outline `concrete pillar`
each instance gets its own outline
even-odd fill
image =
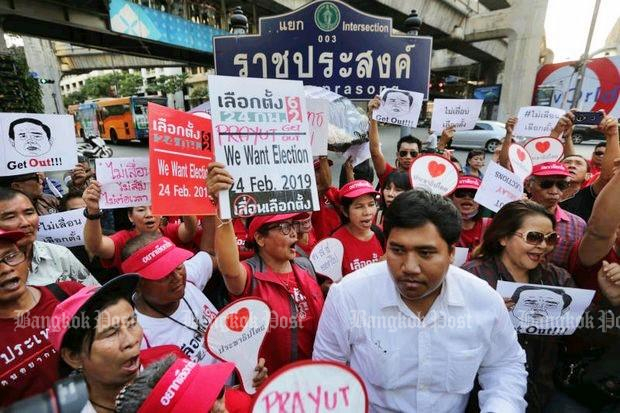
[[[59,62],[55,54],[50,40],[43,39],[25,36],[22,36],[27,63],[31,72],[36,72],[40,78],[51,79],[56,82],[49,84],[41,84],[42,97],[44,108],[44,113],[51,114],[65,114],[66,110],[62,101],[62,96],[60,86],[60,80],[62,75]]]
[[[0,53],[3,53],[8,51],[8,50],[4,36],[4,30],[2,24],[2,18],[0,18]]]

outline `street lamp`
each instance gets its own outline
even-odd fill
[[[410,15],[405,19],[404,24],[407,34],[412,35],[418,35],[419,30],[421,26],[422,22],[416,10],[412,10]]]
[[[237,35],[245,35],[248,31],[248,19],[245,15],[241,7],[242,6],[236,6],[230,19],[230,33]]]

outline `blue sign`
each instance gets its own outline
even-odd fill
[[[218,36],[213,39],[216,71],[218,75],[301,80],[304,84],[323,87],[351,99],[362,100],[370,99],[385,88],[397,88],[419,92],[428,98],[432,41],[431,37],[392,35],[392,20],[363,13],[338,0],[325,0],[313,2],[290,13],[260,19],[259,35]]]
[[[473,95],[474,99],[483,99],[485,103],[498,103],[500,98],[501,92],[501,85],[494,85],[492,86],[478,87],[474,88]]]
[[[128,35],[152,40],[173,45],[212,53],[212,39],[214,35],[220,35],[228,32],[206,25],[194,23],[174,15],[138,5],[127,0],[111,0],[109,8],[111,30]]]

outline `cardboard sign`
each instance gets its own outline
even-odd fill
[[[101,195],[99,204],[101,209],[106,209],[126,207],[143,206],[151,204],[149,162],[148,158],[111,158],[107,159],[96,159],[96,173],[97,179],[101,184]]]
[[[517,144],[512,143],[509,148],[508,156],[514,173],[524,179],[528,177],[532,173],[533,165],[531,157],[526,149]]]
[[[523,197],[523,178],[494,162],[490,162],[480,186],[475,195],[474,201],[496,213],[504,204],[524,198]]]
[[[30,113],[0,113],[0,176],[10,176],[42,171],[61,171],[71,169],[77,162],[77,149],[73,117],[69,115],[53,115]]]
[[[323,412],[332,411],[342,413],[359,413],[368,412],[368,396],[363,381],[355,371],[343,364],[329,361],[300,361],[287,365],[279,370],[267,380],[253,400],[251,413],[310,412]]]
[[[418,122],[424,98],[424,94],[416,92],[391,88],[381,91],[381,106],[377,109],[373,111],[372,117],[377,121],[387,123],[415,128]]]
[[[307,113],[311,146],[313,157],[318,156],[327,155],[328,147],[329,119],[329,101],[325,99],[318,99],[306,98],[307,108]]]
[[[439,134],[445,129],[451,126],[455,126],[456,130],[469,130],[474,129],[476,123],[479,117],[483,101],[482,99],[435,99],[433,103],[433,111],[431,121],[431,130]]]
[[[155,215],[215,215],[215,207],[209,200],[206,186],[207,168],[208,164],[213,161],[213,149],[211,123],[209,119],[155,104],[149,103],[148,107],[150,172],[152,177],[151,188],[152,210]]]
[[[256,391],[252,384],[258,359],[259,351],[269,327],[271,316],[270,307],[263,301],[255,297],[250,297],[238,300],[223,308],[213,320],[208,328],[205,337],[205,345],[207,349],[215,358],[225,361],[234,362],[240,377],[242,386],[247,393],[252,394]]]
[[[332,238],[325,238],[316,244],[312,250],[310,256],[310,260],[315,268],[316,272],[329,278],[335,283],[339,282],[342,278],[342,263],[344,252],[344,246],[338,239]]]
[[[563,145],[561,141],[557,139],[549,137],[541,137],[530,140],[524,147],[530,155],[533,166],[547,162],[554,162],[560,160],[563,155]]]
[[[595,291],[591,290],[535,284],[528,284],[509,282],[499,280],[497,286],[497,291],[505,298],[511,298],[514,305],[509,311],[517,333],[537,335],[572,335],[581,321],[584,312],[594,297]]]
[[[54,214],[43,215],[39,217],[39,226],[37,234],[37,240],[69,247],[84,245],[83,230],[86,219],[83,214],[83,208]]]
[[[225,164],[235,181],[232,187],[218,196],[221,218],[239,217],[319,210],[319,203],[314,171],[303,85],[300,81],[213,76],[209,77],[216,160]]]
[[[564,115],[565,111],[557,108],[541,106],[530,106],[520,108],[517,116],[518,120],[514,130],[514,135],[522,137],[536,137],[549,135],[556,124],[560,117]]]
[[[447,195],[455,190],[458,180],[458,172],[455,166],[449,160],[442,156],[434,155],[424,155],[418,157],[412,164],[409,172],[412,185],[413,188],[420,189],[424,189],[430,192],[442,195]]]
[[[469,250],[468,248],[460,247],[455,247],[455,254],[454,258],[453,265],[460,267],[467,262],[467,259],[469,254]]]
[[[351,157],[353,168],[365,161],[371,158],[371,155],[369,147],[369,142],[363,142],[365,143],[350,146],[343,154],[343,158],[347,159]]]

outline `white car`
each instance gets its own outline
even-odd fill
[[[505,126],[503,123],[492,121],[478,121],[473,130],[460,131],[456,131],[451,143],[451,147],[458,148],[466,148],[470,149],[479,148],[484,149],[488,152],[493,153],[500,144],[506,133]]]

